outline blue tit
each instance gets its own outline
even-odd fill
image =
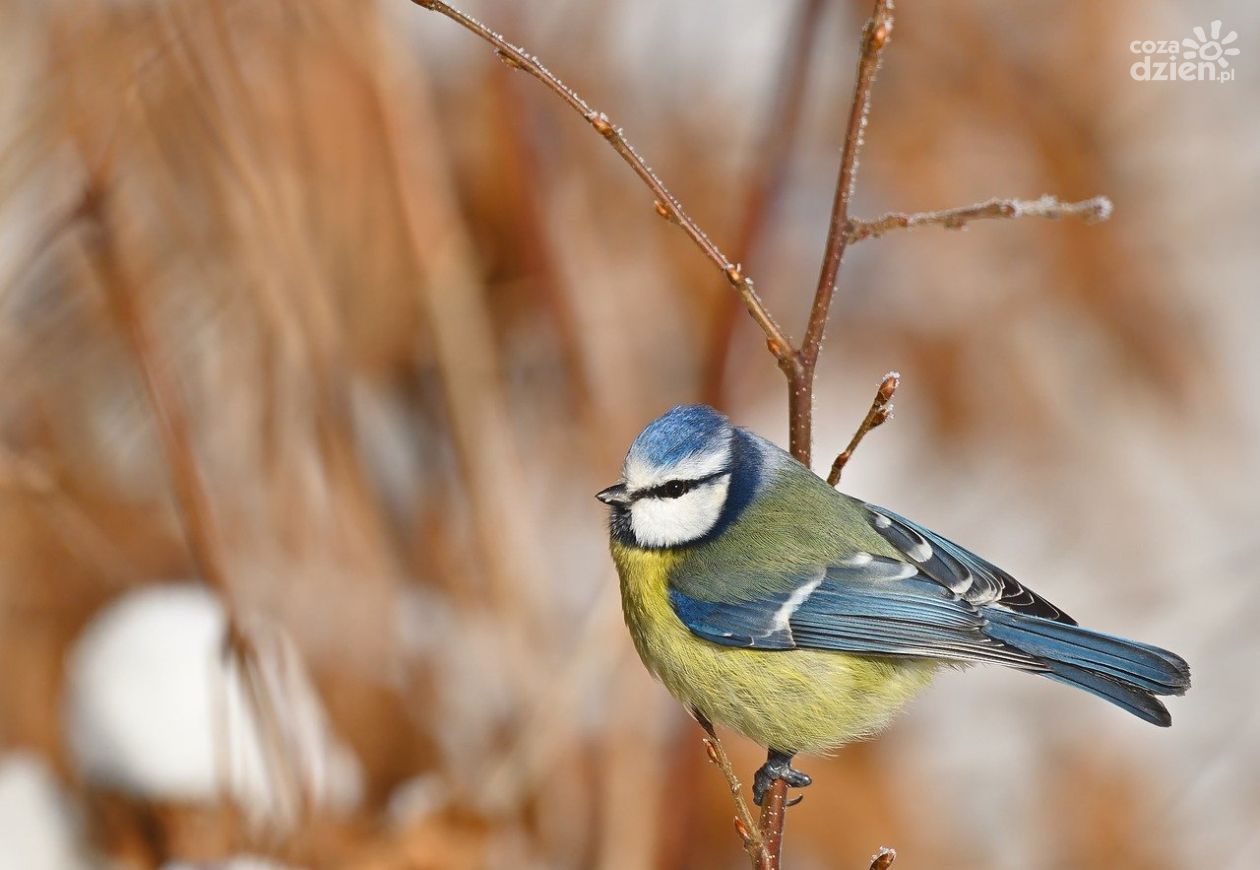
[[[942,666],[992,662],[1084,689],[1155,725],[1169,726],[1170,714],[1156,696],[1182,695],[1190,685],[1188,663],[1167,650],[1087,629],[998,567],[899,514],[840,493],[778,447],[704,405],[674,407],[640,432],[626,455],[620,481],[596,496],[610,507],[611,552],[619,574],[624,618],[643,664],[701,721],[721,723],[768,748],[768,758],[753,782],[758,804],[775,778],[800,788],[811,780],[791,766],[795,753],[821,753],[879,732]]]

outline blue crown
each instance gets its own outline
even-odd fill
[[[724,442],[731,427],[726,417],[707,405],[681,405],[672,408],[652,422],[639,434],[630,447],[629,454],[660,468],[673,465],[689,457],[716,449]]]

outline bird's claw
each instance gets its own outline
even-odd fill
[[[766,794],[777,780],[783,780],[789,787],[802,788],[812,784],[812,778],[806,774],[793,768],[791,764],[792,756],[772,751],[766,762],[756,771],[753,784],[754,803],[759,806],[763,805]],[[799,797],[788,803],[789,807],[800,801]]]

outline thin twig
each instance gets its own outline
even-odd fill
[[[897,853],[892,847],[880,847],[880,849],[873,855],[869,866],[869,870],[888,870],[892,865],[896,859]]]
[[[848,221],[846,229],[847,241],[851,243],[879,237],[891,231],[937,224],[947,229],[961,229],[975,220],[1033,217],[1052,219],[1079,217],[1090,223],[1107,220],[1114,207],[1108,197],[1100,196],[1077,202],[1065,203],[1047,194],[1036,200],[994,199],[968,206],[927,212],[908,213],[892,212],[870,221],[854,219]]]
[[[836,185],[826,245],[817,286],[789,392],[789,444],[792,454],[806,465],[810,465],[812,432],[812,401],[814,374],[840,267],[847,244],[848,210],[857,174],[858,160],[869,111],[871,91],[882,53],[890,40],[894,23],[892,0],[876,0],[872,15],[864,27],[853,95]]]
[[[743,795],[741,783],[711,722],[703,716],[693,711],[693,715],[708,735],[704,740],[709,760],[719,768],[726,780],[736,806],[735,828],[745,847],[756,868],[764,866],[768,860],[768,854],[757,823]]]
[[[799,5],[783,47],[775,84],[762,126],[763,138],[756,151],[760,156],[748,183],[740,221],[732,250],[737,262],[748,262],[764,241],[768,222],[781,196],[798,133],[811,65],[820,31],[819,22],[825,8],[825,0],[798,0]],[[703,401],[722,407],[729,353],[739,310],[733,299],[722,295],[706,339],[701,389]]]
[[[894,371],[886,374],[879,387],[868,411],[846,448],[838,454],[832,465],[827,480],[828,484],[834,487],[838,484],[843,470],[865,435],[892,418],[893,408],[891,401],[900,383],[900,374]]]
[[[499,59],[511,67],[523,70],[541,82],[584,118],[614,149],[653,193],[658,214],[678,225],[709,259],[717,265],[740,296],[751,315],[765,333],[768,346],[786,372],[797,366],[791,344],[759,298],[751,279],[743,274],[740,264],[731,262],[688,214],[629,142],[621,128],[615,125],[605,113],[593,109],[583,98],[540,63],[537,58],[505,40],[503,36],[460,10],[438,0],[411,0],[414,4],[446,16],[493,46]]]

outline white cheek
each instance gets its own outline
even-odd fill
[[[631,525],[635,538],[644,546],[661,547],[675,546],[701,538],[715,526],[725,503],[730,479],[725,477],[701,486],[676,499],[642,499],[631,506]]]

